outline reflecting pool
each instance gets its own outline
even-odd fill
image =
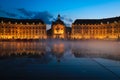
[[[0,80],[64,80],[113,80],[120,80],[120,42],[118,41],[104,41],[96,40],[98,41],[93,40],[77,41],[57,40],[47,40],[45,41],[6,41],[0,42]]]

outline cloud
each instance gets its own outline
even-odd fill
[[[48,12],[49,11],[45,11],[43,12],[39,12],[34,15],[33,19],[41,19],[48,24],[51,24],[52,21],[51,20],[53,19],[53,15]]]
[[[50,24],[53,22],[51,21],[55,21],[57,19],[55,18],[54,17],[50,12],[46,11],[39,12],[31,11],[27,10],[23,8],[19,8],[21,9],[17,9],[24,17],[25,18],[35,19],[39,19],[43,20],[46,24]],[[66,22],[64,23],[67,24],[73,22],[73,20],[72,19],[67,17],[64,15],[65,16],[61,16],[61,19]]]
[[[72,22],[74,21],[70,18],[65,17],[67,16],[62,16],[61,19],[66,21],[68,22]]]
[[[40,12],[30,11],[29,11],[23,8],[19,8],[21,9],[17,9],[25,18],[36,19],[40,19],[44,21],[45,23],[50,24],[51,24],[51,21],[53,17],[54,16],[47,11]]]
[[[35,13],[31,11],[29,11],[23,8],[20,8],[16,10],[18,11],[23,15],[28,18],[31,18]]]
[[[0,9],[0,14],[3,14],[8,17],[17,17],[17,14],[5,11]]]
[[[57,18],[49,12],[47,11],[40,11],[42,12],[38,11],[31,11],[24,8],[20,8],[12,10],[15,12],[13,13],[14,12],[9,12],[4,10],[3,11],[1,7],[0,9],[0,15],[5,17],[9,17],[21,19],[39,19],[43,20],[46,24],[51,25],[52,21],[55,21]],[[63,15],[65,16],[61,16],[61,20],[63,20],[66,25],[69,25],[73,20],[72,19],[67,17],[68,16]]]

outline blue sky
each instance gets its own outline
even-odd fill
[[[3,17],[23,18],[39,18],[43,19],[46,23],[51,24],[50,22],[55,19],[58,14],[61,14],[62,19],[68,24],[69,24],[75,20],[76,19],[93,19],[104,18],[120,16],[120,0],[0,0],[0,16]]]

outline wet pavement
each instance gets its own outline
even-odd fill
[[[119,52],[120,47],[119,46],[120,42],[116,42],[96,41],[75,41],[77,42],[69,41],[55,41],[53,42],[3,42],[5,43],[1,42],[0,45],[3,47],[0,47],[1,54],[0,57],[0,76],[1,80],[64,80],[62,79],[67,80],[120,80],[120,50]],[[97,44],[97,46],[93,45],[91,44]],[[107,48],[102,48],[105,47]],[[99,48],[98,46],[99,44]],[[29,49],[28,47],[29,45]]]

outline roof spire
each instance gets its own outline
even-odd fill
[[[60,14],[58,14],[58,19],[60,19]]]

